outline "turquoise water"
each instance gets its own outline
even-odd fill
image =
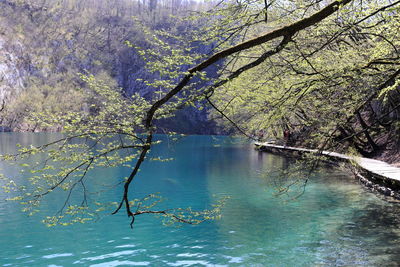
[[[153,149],[152,154],[176,158],[168,163],[146,162],[134,184],[135,196],[140,197],[152,192],[160,192],[167,200],[163,205],[170,207],[191,207],[199,209],[206,208],[222,196],[231,196],[223,210],[222,219],[208,222],[195,226],[185,225],[179,228],[163,226],[158,218],[148,215],[138,216],[132,231],[125,213],[105,217],[95,223],[62,227],[48,228],[35,217],[28,217],[20,212],[20,206],[4,201],[5,195],[0,192],[0,266],[355,266],[359,265],[374,266],[396,266],[400,264],[400,205],[386,201],[363,188],[349,175],[330,167],[323,168],[310,180],[303,195],[295,200],[275,196],[274,185],[282,183],[285,177],[278,177],[276,170],[288,168],[293,160],[255,151],[250,144],[238,144],[227,139],[208,136],[189,136],[176,143],[172,143],[164,138],[164,143]],[[16,144],[42,143],[56,136],[48,134],[13,134],[5,133],[0,135],[0,152],[11,152]],[[93,188],[100,187],[106,181],[119,178],[128,174],[126,169],[98,170],[90,174]],[[104,197],[111,201],[119,201],[122,189],[118,188],[106,192]],[[43,207],[49,209],[62,203],[63,199],[53,198]],[[14,172],[5,168],[4,172]]]

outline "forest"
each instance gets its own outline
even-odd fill
[[[160,77],[146,68],[146,62],[136,49],[128,46],[127,42],[146,48],[152,47],[151,40],[145,37],[146,32],[158,30],[167,31],[182,36],[196,27],[189,21],[177,18],[191,12],[205,9],[211,5],[198,1],[82,1],[0,1],[0,41],[3,77],[0,87],[0,101],[3,105],[0,125],[14,131],[60,131],[63,125],[54,125],[50,127],[41,127],[30,118],[30,114],[40,112],[45,109],[51,112],[66,110],[88,112],[93,100],[80,77],[82,73],[94,75],[114,88],[122,88],[125,97],[138,93],[148,99],[152,98],[158,89],[146,82]],[[199,133],[206,134],[224,131],[207,119],[207,112],[192,108],[187,108],[177,114],[181,122],[177,123],[172,120],[160,124],[160,127],[187,133]],[[206,43],[195,49],[208,50]]]
[[[79,74],[90,74],[117,90],[122,88],[122,96],[128,97],[137,94],[149,100],[163,94],[190,65],[224,48],[302,18],[322,8],[325,1],[266,2],[250,1],[219,4],[215,2],[187,1],[67,1],[1,1],[1,17],[3,49],[4,67],[13,66],[16,72],[9,74],[4,70],[2,85],[2,113],[0,125],[18,131],[60,131],[64,125],[40,126],[36,119],[31,117],[33,113],[71,111],[91,113],[91,105],[96,101]],[[335,17],[331,17],[270,46],[260,45],[221,60],[207,69],[205,75],[210,81],[235,77],[217,90],[208,90],[206,98],[175,112],[175,118],[158,121],[159,131],[173,131],[185,133],[243,133],[254,136],[260,130],[268,129],[267,135],[272,138],[281,137],[283,129],[290,129],[294,143],[299,142],[315,148],[322,144],[344,151],[352,147],[364,156],[385,158],[396,162],[398,133],[399,95],[397,78],[398,72],[398,29],[399,23],[397,2],[387,1],[350,2]],[[268,50],[272,52],[262,63],[248,71],[240,70]],[[210,82],[197,83],[196,90],[206,87]]]

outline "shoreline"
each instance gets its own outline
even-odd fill
[[[346,155],[330,151],[320,151],[316,149],[311,149],[277,145],[266,142],[254,142],[255,149],[264,152],[282,155],[300,156],[305,153],[319,154],[319,155],[324,156],[336,162],[343,162],[352,167],[351,169],[356,178],[367,187],[384,195],[392,197],[400,201],[400,168],[391,165],[385,162],[377,160],[366,158],[351,156]]]

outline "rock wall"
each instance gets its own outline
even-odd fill
[[[5,37],[0,35],[0,107],[4,107],[5,104],[10,101],[14,98],[23,90],[24,86],[24,79],[28,76],[28,71],[25,67],[23,53],[23,49],[22,45],[18,44],[12,45],[6,42]],[[1,116],[0,118],[0,124],[1,122]]]

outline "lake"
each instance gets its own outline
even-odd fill
[[[166,207],[191,207],[195,209],[205,209],[221,197],[230,196],[222,212],[222,218],[197,225],[187,225],[167,227],[162,225],[160,219],[150,215],[137,216],[133,230],[128,226],[130,222],[123,211],[116,215],[106,216],[97,222],[61,227],[48,228],[40,222],[39,215],[28,217],[20,211],[21,207],[14,203],[5,201],[6,195],[0,190],[0,266],[328,266],[398,266],[400,262],[400,204],[386,200],[364,188],[349,174],[331,166],[323,166],[310,179],[303,194],[296,199],[276,194],[277,186],[290,181],[278,170],[284,170],[295,164],[292,159],[255,151],[252,144],[225,137],[205,136],[188,136],[175,143],[164,136],[157,136],[164,141],[152,150],[151,154],[175,159],[169,162],[146,162],[134,182],[132,189],[137,197],[157,192],[167,199],[161,204]],[[37,144],[55,138],[55,134],[32,134],[0,133],[0,153],[15,151],[15,144]],[[105,181],[122,179],[130,171],[121,167],[108,170],[96,170],[89,174],[92,188],[100,188]],[[106,191],[102,197],[112,201],[120,201],[122,188],[118,187]],[[64,199],[52,196],[43,206],[44,211],[62,203]],[[14,169],[0,163],[0,167],[6,174],[14,173]]]

